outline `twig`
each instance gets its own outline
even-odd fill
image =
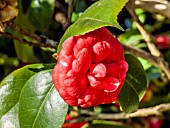
[[[161,69],[165,72],[167,73],[165,74],[169,74],[168,70],[170,69],[165,69],[169,66],[166,66],[162,65],[162,61],[163,61],[165,60],[160,60],[157,58],[151,55],[151,54],[144,50],[137,48],[135,48],[135,47],[123,44],[122,45],[126,52],[128,52],[138,57],[139,57],[143,58],[147,60],[155,66]]]
[[[141,8],[145,10],[146,11],[150,12],[151,13],[156,13],[161,14],[166,17],[169,18],[170,18],[170,10],[169,12],[170,8],[170,2],[166,0],[136,0],[135,3],[135,7]]]
[[[150,51],[152,55],[157,57],[161,56],[161,52],[157,49],[153,42],[154,42],[153,38],[151,36],[143,26],[142,22],[141,22],[135,12],[134,7],[134,0],[130,0],[126,6],[127,9],[129,13],[130,13],[134,20],[138,29],[146,42]]]
[[[22,29],[22,28],[18,26],[12,22],[7,22],[7,27],[8,27],[22,34],[32,38],[32,39],[36,39],[35,40],[39,41],[42,39],[37,35],[35,34]]]
[[[58,1],[55,2],[55,7],[59,9],[64,13],[67,13],[67,10],[64,5],[63,5]]]
[[[154,66],[159,67],[159,64],[158,64],[156,59],[149,53],[144,50],[137,48],[135,48],[135,47],[123,44],[122,45],[123,47],[125,51],[126,51],[138,57],[139,57],[143,58],[147,60],[154,65]]]
[[[71,24],[71,18],[73,10],[73,6],[74,0],[69,0],[68,7],[68,13],[67,17],[66,28]]]
[[[0,31],[3,32],[4,28],[4,27],[1,21],[0,22]]]
[[[44,47],[57,48],[58,42],[51,39],[46,38],[44,35],[40,35],[40,36],[28,31],[24,30],[19,26],[10,21],[8,23],[7,21],[5,26],[8,27],[13,30],[17,32],[22,34],[23,35],[31,38],[37,41],[37,43],[36,44],[21,38],[14,36],[11,34],[6,33],[6,34],[4,33],[0,33],[2,34],[9,38],[11,38],[17,40],[21,42],[23,42],[27,44],[41,47]]]
[[[126,113],[116,113],[110,114],[106,113],[108,114],[103,113],[97,114],[94,112],[87,110],[83,109],[79,111],[80,115],[81,115],[85,114],[89,116],[90,117],[79,117],[73,120],[67,122],[72,123],[84,121],[101,120],[114,120],[127,119],[135,117],[144,117],[151,116],[155,115],[158,116],[162,115],[162,113],[170,110],[170,103],[166,103],[168,104],[161,104],[154,107],[138,109],[139,110],[133,113],[128,114]]]
[[[66,14],[67,16],[67,11],[68,11],[66,7],[58,1],[57,2],[56,0],[55,5],[57,9],[57,11],[55,15],[55,20],[61,24],[63,28],[63,30],[66,30],[67,26],[67,18]]]
[[[170,80],[170,70],[168,64],[164,59],[161,53],[154,44],[153,41],[154,43],[154,38],[150,35],[144,27],[144,26],[140,20],[139,19],[134,10],[134,2],[135,2],[134,0],[130,0],[128,4],[126,6],[127,9],[133,18],[136,23],[136,25],[141,34],[146,42],[148,46],[148,48],[151,53],[151,54],[155,59],[158,65],[164,72],[169,80]]]
[[[50,44],[44,43],[37,43],[39,42],[36,43],[23,39],[12,35],[8,33],[0,32],[0,34],[6,37],[16,40],[20,42],[22,42],[31,46],[45,47],[55,48],[57,47],[55,47]]]

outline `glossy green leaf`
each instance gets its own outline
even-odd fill
[[[129,54],[126,54],[125,57],[127,62],[129,66],[129,67],[125,81],[125,83],[119,95],[118,99],[121,106],[124,111],[128,113],[133,112],[137,110],[139,105],[139,102],[143,97],[146,91],[147,85],[147,80],[145,71],[142,65],[139,60],[135,57]]]
[[[54,11],[55,0],[32,0],[31,3],[31,5],[28,11],[28,16],[30,21],[36,29],[36,30],[41,31],[46,30],[44,29],[48,29],[48,28],[52,22],[52,18]]]
[[[52,80],[52,73],[51,75],[52,70],[46,70],[36,74],[29,79],[22,90],[20,97],[19,106],[19,112],[20,126],[23,128],[60,128],[64,122],[68,109],[68,106],[59,95],[55,88],[54,87]]]
[[[135,112],[138,108],[139,106],[139,98],[134,88],[133,89],[133,84],[132,86],[129,82],[125,81],[125,82],[121,91],[121,92],[118,97],[120,105],[121,105],[122,110],[126,112],[127,113]]]
[[[118,28],[121,30],[123,30],[123,28],[118,24],[117,20],[117,16],[121,10],[128,0],[100,0],[96,2],[87,9],[86,10],[79,18],[75,23],[68,28],[60,41],[58,48],[58,53],[61,49],[62,44],[68,37],[73,36],[80,34],[84,34],[93,30],[100,28],[104,26],[110,26]]]
[[[18,112],[19,108],[19,104],[17,103],[14,107],[7,112],[0,120],[0,128],[20,128],[19,123]]]
[[[32,64],[34,65],[29,65],[19,69],[13,72],[4,79],[0,84],[0,118],[1,118],[17,104],[19,100],[20,93],[24,85],[29,78],[38,72],[42,70],[47,69],[49,65],[37,64]]]
[[[139,99],[140,101],[143,97],[146,91],[147,86],[147,82],[146,73],[144,69],[144,68],[139,60],[134,56],[130,54],[125,54],[125,58],[129,66],[129,68],[127,73],[126,82],[127,80],[130,84],[131,82],[131,84],[136,91],[139,97]]]

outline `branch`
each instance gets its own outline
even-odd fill
[[[59,9],[64,13],[67,13],[67,10],[63,4],[62,4],[58,1],[55,2],[55,7]]]
[[[18,41],[29,45],[32,46],[44,47],[57,48],[55,47],[50,44],[45,43],[41,43],[37,42],[38,43],[31,42],[27,40],[14,36],[13,35],[8,33],[0,32],[0,34],[8,38],[10,38]]]
[[[80,115],[84,115],[83,114],[90,116],[88,117],[79,117],[73,120],[67,122],[72,123],[84,121],[101,120],[114,120],[127,119],[135,117],[144,117],[151,116],[155,115],[158,116],[162,115],[162,113],[170,110],[170,103],[166,103],[168,104],[161,104],[154,107],[153,107],[138,109],[139,110],[133,113],[128,114],[126,113],[116,113],[110,114],[106,113],[108,114],[100,113],[102,114],[97,114],[94,112],[87,110],[83,109],[79,111]]]
[[[126,6],[127,9],[133,18],[135,22],[137,27],[144,39],[147,44],[149,50],[151,54],[154,58],[156,60],[157,64],[164,72],[169,80],[170,80],[170,70],[168,64],[164,59],[161,53],[157,48],[153,42],[154,42],[154,39],[152,35],[150,35],[144,27],[144,26],[140,20],[139,19],[134,10],[134,2],[135,2],[134,0],[130,0],[128,4]]]
[[[71,22],[71,18],[73,10],[73,6],[74,0],[69,0],[68,7],[68,13],[67,17],[66,28],[69,26],[70,26]]]
[[[62,25],[64,31],[66,28],[66,20],[67,16],[66,18],[67,8],[65,6],[58,1],[56,1],[55,4],[57,10],[55,16],[55,20],[58,22]]]
[[[166,17],[169,18],[170,18],[170,10],[169,12],[170,8],[170,2],[169,2],[166,0],[136,0],[135,3],[135,7],[144,9],[144,10],[149,12],[152,13],[156,13],[161,14]]]
[[[40,35],[40,36],[35,34],[35,33],[30,32],[26,30],[23,30],[22,28],[10,21],[8,23],[7,21],[5,26],[8,27],[13,30],[17,32],[22,34],[23,35],[31,38],[35,40],[36,42],[36,43],[28,41],[28,40],[21,38],[22,36],[20,37],[14,36],[11,34],[0,31],[2,32],[0,34],[6,36],[6,37],[14,39],[24,43],[27,44],[34,46],[44,47],[55,48],[57,47],[58,43],[58,42],[51,39],[46,38],[44,35]]]
[[[161,56],[161,52],[158,50],[153,42],[154,42],[153,38],[147,31],[144,27],[144,26],[140,20],[139,19],[135,12],[134,7],[134,0],[130,0],[128,4],[126,6],[127,9],[130,14],[133,18],[135,22],[138,29],[146,42],[150,51],[152,55],[157,57]]]
[[[39,41],[42,39],[37,35],[33,33],[29,32],[25,30],[24,30],[17,25],[12,22],[7,22],[7,27],[8,27],[16,31],[17,32],[18,32],[24,35],[36,40]]]
[[[135,47],[123,44],[122,45],[123,47],[125,51],[126,51],[132,54],[132,55],[136,55],[135,56],[143,58],[147,60],[155,66],[157,67],[161,67],[160,66],[155,58],[149,53],[144,50],[137,48],[135,48]]]

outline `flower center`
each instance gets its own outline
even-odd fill
[[[112,92],[116,90],[120,84],[120,80],[114,77],[108,76],[107,75],[107,69],[106,65],[102,63],[97,63],[99,64],[94,64],[90,66],[90,70],[88,75],[88,79],[90,83],[91,86],[98,89],[102,90],[106,92]]]
[[[101,78],[105,77],[107,72],[106,73],[106,68],[104,64],[100,63],[99,64],[95,64],[90,67],[90,74],[95,77],[97,78]]]

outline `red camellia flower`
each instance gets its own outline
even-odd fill
[[[170,37],[165,36],[161,35],[156,35],[158,36],[155,36],[156,41],[156,45],[161,48],[170,48]]]
[[[118,95],[121,89],[125,79],[127,70],[128,70],[128,65],[124,58],[124,51],[121,45],[117,39],[105,28],[101,28],[88,33],[82,35],[74,36],[69,38],[63,43],[62,48],[59,54],[58,62],[53,71],[52,77],[54,82],[55,87],[58,91],[60,95],[64,100],[67,103],[72,106],[79,106],[83,107],[96,106],[100,104],[107,104],[117,100]]]

